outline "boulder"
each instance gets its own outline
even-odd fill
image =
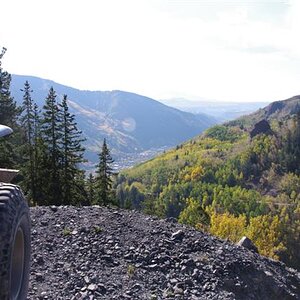
[[[248,237],[244,236],[237,244],[239,246],[241,246],[248,249],[248,250],[252,251],[256,253],[259,253],[257,248],[253,243]]]

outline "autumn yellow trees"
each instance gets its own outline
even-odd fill
[[[299,119],[283,122],[279,127],[275,120],[272,124],[273,134],[260,134],[251,138],[246,128],[237,122],[230,125],[218,125],[206,131],[203,135],[176,148],[152,160],[124,172],[118,183],[121,188],[119,203],[124,203],[124,199],[131,199],[130,187],[134,185],[139,186],[140,195],[131,201],[133,208],[141,208],[148,213],[154,214],[160,217],[173,217],[178,219],[181,223],[189,225],[201,230],[205,230],[222,238],[236,242],[244,235],[248,236],[258,248],[261,254],[276,259],[280,259],[294,267],[300,268],[300,167],[300,143],[296,137],[300,137],[300,116]]]

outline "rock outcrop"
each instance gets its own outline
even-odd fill
[[[250,133],[250,137],[252,138],[259,134],[273,134],[273,133],[268,121],[264,119],[255,124],[253,129],[252,129]]]
[[[161,220],[155,217],[146,216],[138,212],[98,207],[39,207],[31,209],[32,225],[32,262],[29,299],[153,299],[299,299],[300,291],[300,275],[297,271],[288,268],[282,263],[268,259],[244,248],[168,220]]]

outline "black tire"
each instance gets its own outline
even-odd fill
[[[30,243],[30,221],[28,205],[19,187],[11,184],[6,184],[0,183],[0,300],[22,300],[26,299],[27,295],[29,279],[30,261],[30,254],[31,250]]]

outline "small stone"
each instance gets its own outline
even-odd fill
[[[96,284],[91,284],[86,288],[91,291],[96,291],[98,287]]]
[[[42,256],[38,256],[36,259],[36,263],[39,265],[43,265],[44,264],[44,260]]]
[[[132,289],[137,290],[139,290],[143,287],[138,283],[137,283],[133,285]]]
[[[56,212],[58,209],[58,207],[54,205],[50,206],[50,209],[54,212]]]
[[[105,294],[107,290],[104,284],[98,284],[98,290],[101,294]]]
[[[203,287],[202,289],[205,291],[206,290],[210,290],[211,288],[210,283],[208,282],[206,282]]]
[[[171,239],[176,240],[182,240],[184,236],[184,232],[181,230],[177,230],[179,231],[174,232],[171,237]]]
[[[43,274],[39,273],[36,273],[35,277],[36,281],[40,282],[44,281],[44,278]]]
[[[241,246],[247,249],[256,253],[259,253],[257,248],[253,243],[248,237],[244,236],[237,244],[239,246]]]
[[[103,259],[108,262],[112,263],[113,262],[113,258],[109,255],[102,255],[102,259]]]
[[[268,276],[272,277],[274,275],[269,271],[265,271],[264,273]]]
[[[88,296],[88,291],[83,291],[85,292],[81,292],[81,297],[78,299],[83,299]]]
[[[152,264],[148,266],[148,269],[153,270],[157,270],[158,268],[158,264]]]
[[[71,300],[77,300],[82,299],[82,294],[81,293],[77,293],[74,297],[71,298]]]
[[[194,269],[192,274],[192,278],[194,278],[194,279],[198,277],[199,273],[199,270],[198,269]]]
[[[174,290],[174,294],[177,295],[175,294],[182,295],[183,295],[184,291],[182,288],[175,287]]]

